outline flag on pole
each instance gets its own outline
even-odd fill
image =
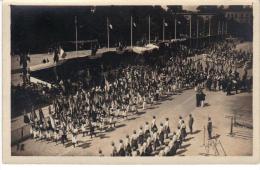
[[[95,6],[91,8],[91,13],[95,13],[96,7]]]
[[[136,27],[136,23],[134,22],[133,22],[133,27],[137,28]]]
[[[107,23],[110,30],[114,29],[113,28],[113,25],[111,23],[109,19],[107,19],[108,22]]]
[[[184,15],[184,18],[189,21],[191,20],[191,15]]]

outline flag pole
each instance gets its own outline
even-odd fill
[[[226,25],[224,26],[226,26],[225,30],[225,34],[227,34],[227,22],[226,20]]]
[[[75,41],[76,55],[77,58],[78,54],[78,36],[77,33],[78,35],[77,28],[77,16],[75,16]]]
[[[224,35],[224,20],[222,23],[222,35]]]
[[[109,34],[109,21],[107,16],[107,46],[109,51],[109,37],[110,39]]]
[[[209,17],[209,37],[211,34],[211,17]]]
[[[197,17],[197,40],[199,37],[199,19]]]
[[[164,38],[165,34],[164,36],[165,30],[165,19],[163,17],[163,35],[162,39],[163,37],[163,41],[164,43]]]
[[[176,31],[177,33],[176,26],[176,15],[175,17],[174,24],[175,30],[174,35],[175,41],[177,37],[176,36]]]
[[[131,38],[131,49],[132,47],[132,24],[133,26],[132,19],[132,15],[131,17],[131,25],[130,23],[131,27],[130,25]]]
[[[196,48],[198,48],[199,34],[199,18],[197,16],[197,28],[196,33],[197,31],[196,35],[197,39],[196,40]]]
[[[190,30],[189,35],[190,33],[190,40],[191,38],[191,27],[192,29],[191,24],[191,14],[190,16]]]
[[[149,45],[150,43],[150,15],[149,18],[148,22],[149,20]]]
[[[220,33],[220,21],[218,21],[218,36]]]

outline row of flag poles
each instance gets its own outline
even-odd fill
[[[217,32],[218,35],[222,34],[223,35],[224,33],[227,34],[227,22],[222,22],[218,21],[218,25]],[[108,17],[107,18],[106,22],[107,30],[107,47],[109,50],[110,46],[110,30],[114,29],[113,28],[113,26],[110,21]],[[211,36],[211,20],[213,15],[198,15],[203,18],[204,24],[206,20],[209,21],[208,24],[208,36]],[[192,15],[190,14],[185,14],[184,17],[189,23],[189,38],[192,38]],[[130,37],[131,45],[131,49],[133,46],[133,27],[136,27],[136,23],[133,21],[133,17],[131,15],[130,24],[130,33],[131,39]],[[78,50],[78,41],[77,22],[77,16],[75,16],[75,30],[76,50],[76,54]],[[168,24],[165,20],[165,18],[163,18],[162,27],[162,41],[165,41],[165,27],[168,27]],[[151,18],[152,17],[148,16],[148,28],[149,26],[148,33],[148,42],[150,45],[151,37]],[[181,22],[176,19],[178,17],[175,17],[174,20],[174,39],[177,39],[177,24],[181,24]],[[197,18],[196,25],[196,38],[199,38],[199,18]]]

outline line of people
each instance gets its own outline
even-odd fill
[[[179,148],[180,148],[187,135],[186,129],[186,125],[182,117],[180,115],[177,130],[171,133],[171,129],[169,125],[169,120],[170,119],[166,118],[164,123],[161,121],[159,128],[156,123],[156,118],[154,115],[151,123],[146,122],[144,126],[140,126],[139,130],[134,130],[132,136],[126,135],[125,140],[120,139],[117,148],[114,142],[112,142],[112,149],[111,156],[156,156],[154,155],[161,156],[174,156]],[[191,114],[189,117],[189,124],[190,132],[191,134],[194,120]]]

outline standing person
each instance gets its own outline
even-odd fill
[[[123,142],[123,140],[121,139],[119,140],[118,153],[117,151],[118,155],[119,156],[125,156],[125,148]]]
[[[193,132],[193,127],[194,119],[190,113],[189,118],[189,124],[190,134],[194,133]]]
[[[111,157],[112,156],[117,156],[118,155],[116,147],[114,143],[114,142],[111,143],[112,149]]]
[[[197,91],[196,96],[196,107],[200,107],[200,95]]]
[[[55,48],[54,53],[53,59],[54,63],[58,63],[59,59],[59,52],[58,48]]]
[[[77,125],[74,125],[72,131],[72,142],[74,149],[76,146],[77,143],[78,145],[77,136],[78,130],[76,126]]]
[[[169,123],[169,118],[166,118],[166,120],[164,124],[164,128],[165,138],[167,139],[170,132]]]
[[[208,139],[211,139],[212,137],[212,128],[213,128],[211,119],[209,116],[208,121],[207,127],[208,135]]]
[[[67,142],[67,133],[66,126],[63,126],[61,132],[61,141],[64,147],[66,140]]]
[[[158,129],[156,125],[156,117],[154,115],[153,118],[151,125],[151,130],[154,134],[155,131],[156,133]]]
[[[93,135],[96,136],[95,129],[95,127],[91,121],[89,121],[89,126],[91,139]]]
[[[227,80],[227,84],[226,91],[227,93],[226,94],[227,96],[231,95],[232,85],[232,81],[231,80]]]
[[[131,141],[129,137],[129,135],[126,135],[125,145],[123,146],[125,146],[125,150],[126,156],[131,156],[131,152],[132,152],[130,143]]]
[[[159,139],[160,145],[164,145],[164,130],[163,123],[160,123],[159,132],[158,130],[159,135]]]
[[[143,145],[144,139],[144,134],[142,126],[140,126],[138,136],[138,143],[139,145]]]
[[[136,130],[134,130],[132,135],[131,138],[131,147],[134,148],[138,148],[138,143],[137,139],[138,137],[136,133]]]
[[[149,123],[147,122],[146,121],[144,128],[144,134],[146,140],[149,136],[150,137]]]
[[[147,109],[146,108],[146,98],[144,94],[143,101],[143,110]]]
[[[183,141],[187,135],[186,130],[186,126],[184,120],[182,120],[180,128],[181,128],[181,133]]]
[[[22,67],[23,78],[23,82],[25,85],[28,81],[27,76],[27,65],[28,67],[27,61],[31,62],[30,61],[30,59],[29,54],[26,54],[25,52],[21,54],[20,57],[20,64]]]
[[[200,101],[201,99],[201,107],[204,107],[205,101],[205,96],[206,96],[202,91],[200,95],[201,96]]]
[[[182,123],[182,116],[179,116],[178,128],[179,127],[181,127]]]

